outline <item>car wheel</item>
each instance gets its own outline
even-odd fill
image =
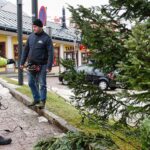
[[[62,82],[63,83],[61,84],[66,85],[68,84],[68,80],[67,82],[63,77]]]
[[[103,80],[102,79],[99,83],[99,86],[101,90],[107,90],[108,89],[108,85],[107,81]]]

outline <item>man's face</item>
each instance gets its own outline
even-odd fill
[[[36,33],[40,33],[42,31],[42,27],[36,26],[37,25],[33,25],[33,32]]]

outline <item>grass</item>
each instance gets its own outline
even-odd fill
[[[17,81],[16,81],[4,76],[1,76],[2,79],[7,81],[9,83],[16,85],[18,85]]]
[[[136,150],[133,146],[140,147],[139,140],[132,137],[127,137],[122,133],[119,131],[115,131],[116,137],[114,134],[110,132],[105,130],[105,131],[94,124],[89,122],[88,119],[87,121],[86,119],[84,124],[81,124],[81,117],[78,110],[71,105],[65,102],[65,100],[61,97],[52,92],[48,92],[47,99],[47,106],[48,110],[61,117],[65,119],[70,124],[84,132],[89,133],[97,133],[108,134],[115,142],[119,147],[122,150]],[[32,96],[29,88],[27,88],[29,87],[25,85],[23,86],[19,86],[16,90],[26,95],[31,98],[32,98]],[[9,83],[17,85],[17,81],[15,81],[5,77],[2,78],[6,80],[9,82]],[[125,141],[123,141],[116,136],[123,137],[121,138],[125,139]],[[132,141],[131,145],[129,142],[131,142]],[[126,140],[127,142],[125,142]],[[138,150],[140,150],[139,148]]]

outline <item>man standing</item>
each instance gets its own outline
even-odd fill
[[[3,67],[7,65],[8,64],[15,64],[15,61],[12,59],[7,59],[0,57],[0,67]],[[0,137],[0,145],[7,145],[11,143],[12,141],[12,139],[10,138],[7,139],[1,136]],[[1,107],[1,102],[0,105]]]
[[[53,46],[51,38],[43,31],[43,25],[41,20],[40,19],[36,19],[33,23],[33,32],[29,37],[27,41],[26,45],[23,52],[21,61],[20,68],[23,69],[24,67],[24,65],[28,57],[28,65],[30,69],[29,68],[28,75],[28,83],[32,93],[34,101],[33,102],[30,106],[39,106],[42,108],[44,108],[46,101],[47,95],[46,76],[47,72],[50,72],[52,68],[53,58]],[[34,72],[29,70],[32,70],[33,68]]]

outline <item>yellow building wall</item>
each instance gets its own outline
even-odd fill
[[[0,42],[8,41],[7,40],[7,36],[5,35],[0,35]]]
[[[8,40],[7,42],[8,38],[7,40],[8,36],[9,35],[4,35],[0,34],[0,42],[4,42],[5,44],[5,54],[6,58],[8,56]],[[12,57],[14,60],[14,45],[17,45],[18,44],[17,37],[18,36],[10,36],[12,41],[11,44],[11,46],[10,45],[9,48],[10,46],[12,50]],[[2,67],[4,68],[0,68],[0,72],[5,72],[6,70],[7,72],[6,67]]]
[[[12,45],[17,45],[18,44],[18,40],[17,37],[12,37]]]
[[[4,35],[0,34],[0,42],[4,42],[5,44],[5,54],[7,57],[8,53],[8,48],[7,39],[7,35]],[[14,57],[14,45],[17,45],[18,44],[18,40],[17,36],[12,36],[12,45],[11,45],[13,53],[13,59]],[[23,38],[23,42],[26,42],[26,38]]]
[[[5,54],[7,57],[8,53],[8,46],[7,39],[7,35],[0,35],[0,42],[4,42],[5,44]],[[14,45],[17,44],[17,37],[12,37],[12,43],[11,44],[13,45],[11,45],[13,53],[13,59],[14,57]]]

